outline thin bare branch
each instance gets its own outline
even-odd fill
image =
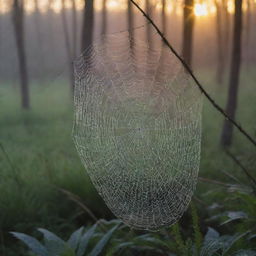
[[[222,115],[238,129],[256,148],[256,140],[253,139],[244,128],[240,125],[226,113],[224,109],[216,103],[214,99],[210,96],[203,86],[196,77],[191,69],[186,63],[184,60],[177,52],[169,42],[167,39],[147,13],[145,13],[141,7],[133,0],[130,0],[149,22],[154,28],[160,36],[165,44],[178,59],[181,63],[185,69],[193,79],[197,86],[201,92],[208,100],[218,112]]]
[[[80,198],[80,197],[65,189],[61,188],[58,187],[57,189],[67,196],[70,200],[74,202],[84,210],[96,223],[98,220],[97,218],[89,208],[84,204]]]
[[[245,174],[249,180],[253,183],[253,188],[255,191],[256,187],[256,180],[245,167],[236,157],[232,152],[227,149],[225,151],[228,156],[238,165]]]

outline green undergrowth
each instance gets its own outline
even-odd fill
[[[60,79],[54,82],[43,84],[31,85],[31,110],[25,111],[20,109],[19,89],[10,83],[1,83],[0,90],[0,140],[3,147],[0,152],[0,239],[3,251],[10,247],[14,248],[14,239],[7,233],[11,231],[23,232],[33,234],[36,227],[43,227],[57,233],[69,233],[76,228],[85,224],[94,222],[94,218],[112,218],[112,215],[96,192],[78,156],[71,137],[73,114],[72,100],[67,82]],[[237,183],[248,184],[246,177],[239,167],[229,158],[220,146],[220,136],[223,119],[217,111],[204,98],[201,164],[199,176],[208,179],[209,183],[199,179],[195,196],[200,205],[199,216],[203,231],[206,232],[209,224],[206,220],[210,218],[208,208],[215,204],[221,207],[221,211],[230,210],[238,211],[243,206],[248,213],[254,211],[245,203],[254,199],[246,198],[238,198],[232,195],[232,205],[226,202],[227,187],[216,185],[216,181],[224,183]],[[256,131],[255,116],[256,109],[254,83],[256,76],[252,71],[243,71],[239,93],[239,101],[236,119],[254,136]],[[251,171],[255,162],[255,151],[248,141],[235,130],[232,151]],[[200,76],[201,81],[207,84],[207,89],[220,105],[224,106],[227,90],[225,85],[215,85],[212,73],[202,72]],[[199,232],[196,237],[195,246],[199,247]],[[243,232],[245,224],[236,228]],[[84,209],[89,209],[95,216],[93,217]],[[215,220],[210,220],[211,225],[217,225]],[[186,221],[183,217],[183,227],[186,227]],[[219,228],[225,231],[229,229],[224,227]],[[213,206],[213,215],[217,211]],[[247,222],[248,228],[253,223]],[[231,177],[235,176],[237,181]]]

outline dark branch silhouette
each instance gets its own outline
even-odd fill
[[[72,22],[73,38],[73,57],[75,58],[77,54],[77,14],[76,1],[74,0],[72,0]]]
[[[21,95],[21,100],[22,108],[27,109],[31,108],[30,107],[29,86],[28,76],[27,63],[27,61],[25,49],[25,45],[24,24],[24,11],[23,0],[14,0],[13,5],[13,19],[14,29],[18,56],[19,66],[20,79]]]
[[[85,0],[85,4],[83,12],[84,12],[83,16],[82,33],[81,48],[81,52],[84,52],[91,44],[93,40],[93,35],[94,17],[94,0],[89,0],[87,1]]]
[[[193,12],[194,2],[194,0],[184,0],[183,20],[183,40],[182,51],[182,55],[186,63],[191,67],[192,65],[192,61],[193,43],[193,30],[195,18],[195,16]]]
[[[70,79],[71,93],[73,97],[74,89],[74,80],[73,67],[72,60],[74,56],[72,56],[72,49],[70,40],[69,36],[67,19],[66,14],[65,4],[65,0],[62,0],[62,13],[61,11],[62,23],[64,32],[64,36],[66,49],[69,66],[69,73]]]
[[[228,156],[238,165],[245,174],[249,180],[253,183],[253,188],[255,191],[256,187],[256,180],[245,167],[236,157],[232,152],[227,149],[226,151],[225,151]]]
[[[178,59],[181,63],[185,69],[190,75],[193,79],[197,86],[201,92],[209,101],[213,106],[222,115],[240,131],[254,146],[256,146],[256,142],[244,129],[241,125],[240,125],[224,111],[224,109],[220,107],[204,88],[203,86],[198,80],[193,73],[193,72],[189,66],[188,66],[184,60],[177,52],[169,42],[154,22],[141,8],[134,0],[130,0],[136,7],[145,17],[154,28],[160,36],[165,44]]]
[[[102,5],[102,17],[101,30],[101,34],[104,35],[106,34],[107,24],[107,5],[106,7],[107,1],[105,0],[103,0]]]
[[[224,44],[227,42],[224,42],[223,37],[223,28],[222,30],[223,24],[223,9],[222,2],[215,0],[216,14],[216,27],[217,47],[217,56],[218,60],[217,65],[217,69],[216,76],[218,84],[221,85],[223,84],[223,78],[225,71],[225,63],[224,48]]]
[[[229,87],[227,103],[226,108],[226,112],[228,116],[234,120],[237,106],[238,90],[240,73],[241,59],[241,54],[242,48],[241,50],[242,38],[242,0],[235,0],[235,9],[234,22],[233,37],[233,41],[231,61],[231,66],[229,80]],[[221,136],[221,144],[224,146],[230,146],[232,143],[233,131],[233,127],[231,123],[226,120],[225,119]]]

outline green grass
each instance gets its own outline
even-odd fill
[[[2,239],[6,239],[7,232],[12,231],[30,232],[36,227],[42,227],[57,231],[70,230],[74,227],[93,220],[87,214],[82,212],[80,208],[57,189],[59,187],[66,189],[81,197],[85,205],[92,210],[95,215],[100,218],[112,216],[110,212],[96,192],[76,152],[71,136],[73,113],[68,84],[63,79],[50,84],[40,85],[32,85],[31,91],[32,107],[31,111],[24,111],[20,109],[19,90],[7,83],[3,83],[0,87],[0,140],[12,163],[13,169],[2,151],[0,153],[0,227]],[[203,119],[202,156],[199,176],[230,182],[229,178],[222,171],[228,172],[238,176],[242,180],[246,180],[240,169],[227,157],[219,145],[219,141],[223,117],[204,99]],[[256,74],[252,71],[243,71],[240,87],[237,119],[249,132],[255,136],[256,123],[255,118],[256,107],[255,102],[256,91],[254,87],[256,79]],[[226,86],[217,86],[211,73],[204,72],[200,79],[214,97],[222,106],[225,101],[226,95]],[[236,130],[234,136],[234,143],[232,150],[246,161],[248,154],[255,158],[255,149]],[[208,204],[221,200],[224,195],[213,193],[209,194],[208,190],[219,190],[217,186],[199,182],[197,188],[196,195]],[[200,216],[204,214],[203,209],[198,215]]]
[[[27,112],[20,109],[19,100],[19,91],[7,85],[0,86],[0,140],[12,163],[13,169],[2,151],[0,153],[0,230],[5,234],[11,230],[30,231],[36,226],[50,227],[54,230],[68,229],[70,226],[93,221],[87,214],[81,214],[81,209],[68,199],[66,195],[62,194],[56,187],[64,188],[83,198],[83,203],[89,207],[97,217],[108,217],[110,214],[103,202],[96,192],[77,154],[71,137],[72,121],[73,117],[70,97],[67,84],[61,83],[45,87],[32,87],[31,93],[32,97],[32,110]]]

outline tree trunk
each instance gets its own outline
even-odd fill
[[[165,36],[167,35],[165,35],[166,31],[166,0],[162,0],[162,31]]]
[[[151,25],[152,24],[148,23],[146,25],[146,34],[150,49],[152,47],[154,42],[153,43],[152,36],[152,30]],[[152,15],[152,6],[150,0],[146,0],[146,5],[145,9],[146,7],[146,12],[149,16],[149,17],[153,18]],[[150,55],[150,50],[149,53]]]
[[[76,1],[74,0],[72,0],[72,23],[73,29],[72,27],[73,33],[73,58],[75,58],[77,54],[77,16]]]
[[[106,4],[106,0],[103,0],[102,15],[102,21],[101,30],[101,34],[104,35],[106,34],[107,20],[107,15]]]
[[[192,65],[192,59],[193,39],[193,31],[195,16],[193,11],[194,7],[194,0],[185,0],[184,4],[183,23],[183,44],[182,55],[186,63],[191,67]]]
[[[24,33],[24,18],[23,1],[21,0],[14,0],[13,5],[13,21],[15,34],[15,38],[17,47],[17,51],[19,64],[20,82],[21,94],[21,102],[22,108],[27,109],[31,108],[30,107],[29,88],[28,75],[27,66],[27,62],[25,50]]]
[[[230,15],[228,11],[228,0],[222,0],[223,19],[223,38],[224,46],[223,44],[224,60],[225,66],[227,66],[227,64],[229,57],[230,51],[229,53],[230,45]]]
[[[84,15],[83,20],[82,31],[81,50],[83,52],[92,44],[93,40],[93,31],[94,17],[93,4],[93,0],[85,0]]]
[[[73,66],[72,62],[73,58],[71,46],[68,30],[67,20],[66,16],[65,1],[66,0],[62,0],[62,12],[61,10],[62,21],[64,33],[65,42],[67,55],[69,68],[70,82],[71,92],[72,96],[74,92],[74,77]]]
[[[233,43],[231,61],[231,66],[229,82],[229,87],[228,98],[226,108],[226,113],[234,120],[237,104],[237,99],[239,80],[240,73],[241,55],[242,21],[242,0],[235,0],[235,9],[234,20],[233,39]],[[230,146],[232,142],[233,128],[232,124],[226,119],[224,122],[221,139],[221,144],[224,146]]]
[[[130,40],[130,45],[131,53],[133,56],[134,50],[134,30],[133,32],[134,26],[133,7],[131,2],[132,1],[128,0],[127,4],[128,6],[127,11],[128,25],[128,29]]]
[[[250,0],[247,0],[247,8],[246,25],[246,33],[245,42],[246,56],[246,60],[247,68],[249,67],[250,59],[250,42],[251,34],[250,36],[251,32],[251,5]]]
[[[39,59],[38,63],[39,65],[38,70],[39,68],[38,74],[40,79],[44,78],[45,65],[43,49],[43,39],[41,31],[42,31],[41,26],[40,12],[38,2],[38,0],[34,0],[35,8],[34,14],[35,20],[35,31],[37,38],[36,37],[38,47],[37,56],[38,60]]]
[[[223,37],[222,22],[223,14],[222,10],[221,3],[216,0],[215,0],[216,12],[216,27],[217,45],[217,55],[218,59],[217,66],[217,70],[216,74],[217,82],[219,85],[223,84],[223,79],[225,68],[224,60],[223,41]]]

